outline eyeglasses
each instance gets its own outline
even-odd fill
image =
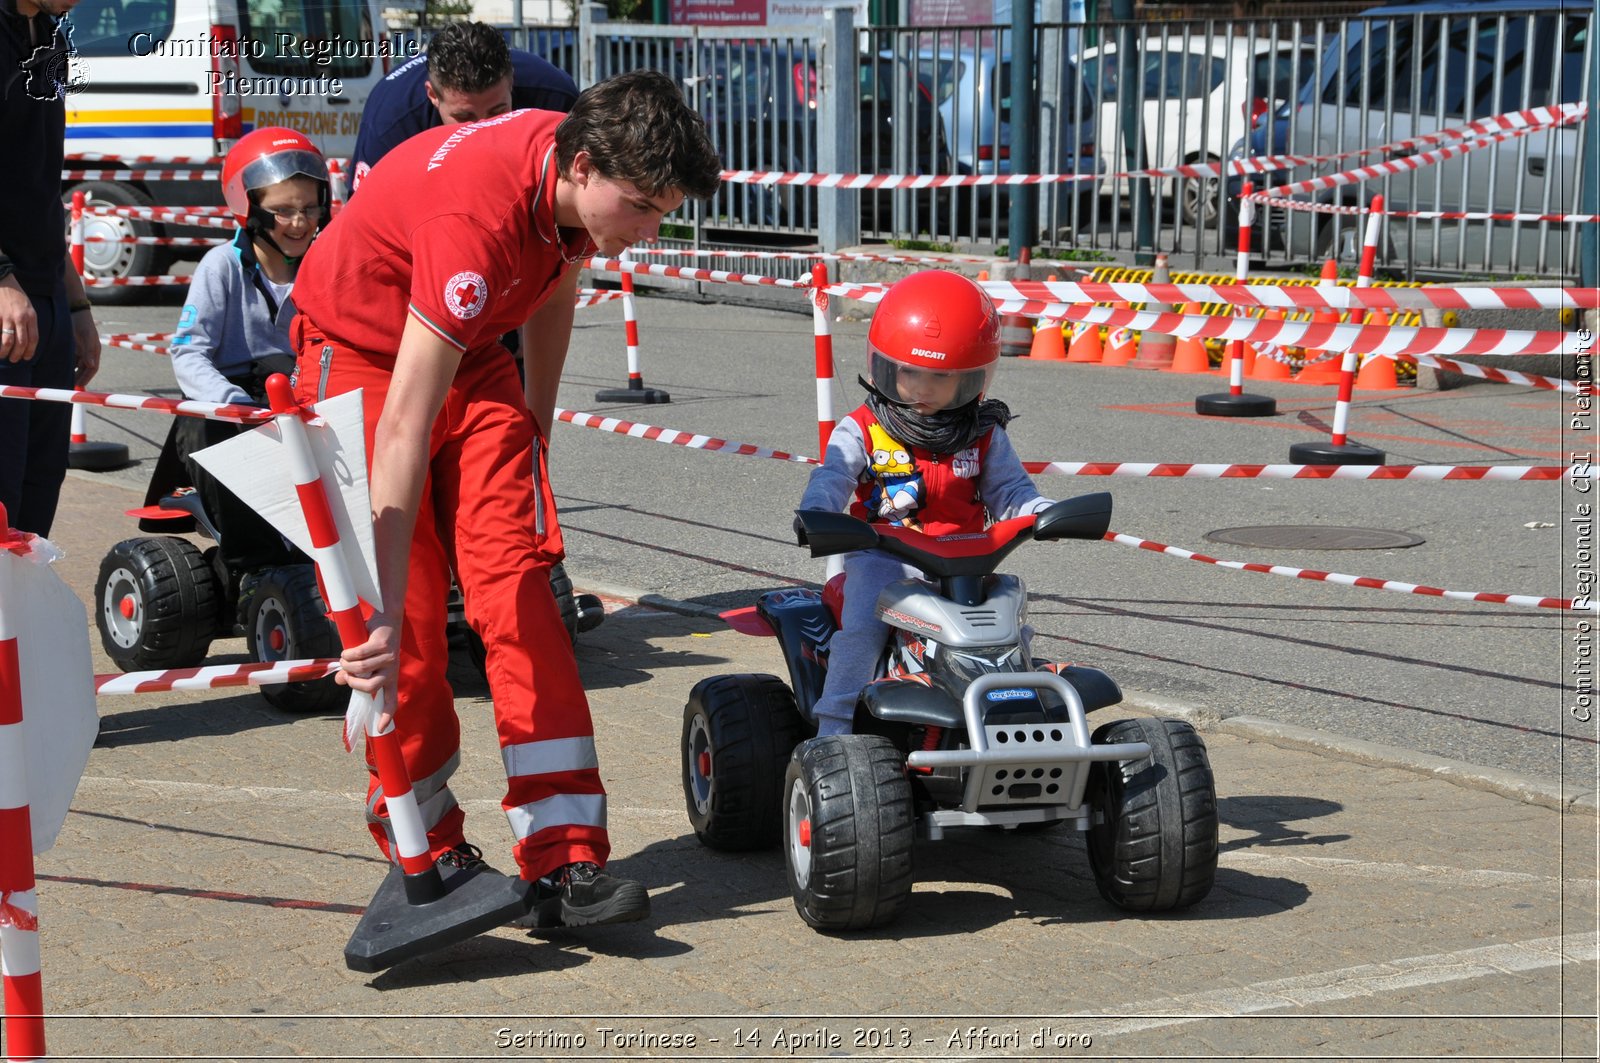
[[[303,208],[263,208],[269,213],[280,223],[286,225],[300,218],[316,223],[321,217],[324,209],[320,206],[312,206]]]

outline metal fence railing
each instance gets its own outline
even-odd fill
[[[673,74],[702,112],[729,169],[820,172],[827,157],[834,172],[924,174],[1076,173],[1084,180],[1037,186],[1038,223],[1030,244],[1120,261],[1158,249],[1186,268],[1216,270],[1231,265],[1236,239],[1238,179],[1115,178],[1129,171],[1263,154],[1336,155],[1437,131],[1494,114],[1586,98],[1593,58],[1587,0],[1550,0],[1549,6],[1498,13],[1490,0],[1452,12],[1331,18],[1038,25],[1033,39],[1035,156],[1012,158],[1011,27],[858,27],[855,55],[838,57],[840,80],[853,75],[857,88],[848,97],[819,74],[820,35],[612,23],[587,14],[579,26],[512,30],[514,43],[540,50],[584,84],[634,66],[651,66]],[[1397,174],[1316,194],[1326,203],[1363,204],[1380,191],[1393,211],[1379,261],[1408,276],[1512,273],[1553,277],[1577,272],[1580,227],[1573,222],[1417,217],[1418,212],[1502,212],[1557,216],[1579,213],[1584,157],[1580,123],[1482,147],[1415,174]],[[860,237],[989,248],[1011,243],[1008,188],[838,191],[728,183],[712,202],[672,220],[695,234],[777,242],[817,239],[820,196],[858,196]],[[1273,209],[1260,212],[1252,250],[1260,262],[1277,267],[1356,253],[1359,224],[1352,215]],[[824,144],[818,118],[850,97],[859,109],[850,143]],[[1257,176],[1258,188],[1380,161],[1371,155]]]

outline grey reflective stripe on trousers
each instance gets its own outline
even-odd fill
[[[517,840],[524,840],[545,829],[564,826],[583,826],[604,828],[606,824],[606,796],[602,794],[559,794],[507,810],[507,816]]]
[[[514,744],[503,748],[502,756],[508,780],[517,777],[599,768],[593,737],[585,736]]]
[[[444,816],[457,807],[457,802],[448,785],[448,780],[460,764],[459,749],[443,766],[430,776],[412,781],[412,789],[425,830],[433,830]],[[376,815],[376,806],[385,798],[380,784],[369,797],[366,812],[368,823],[381,824],[389,840],[391,855],[398,852],[393,833],[388,817]]]

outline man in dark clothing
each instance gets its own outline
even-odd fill
[[[577,88],[571,77],[538,55],[509,48],[499,31],[478,21],[447,24],[430,42],[428,50],[391,72],[372,92],[365,106],[352,159],[352,194],[373,165],[399,143],[427,129],[489,118],[519,108],[569,112],[577,96]]]
[[[70,266],[61,197],[66,95],[71,71],[71,24],[62,21],[79,0],[0,0],[0,143],[6,144],[7,162],[0,169],[0,321],[0,384],[68,389],[86,385],[98,370],[101,344],[81,279]],[[71,407],[61,403],[11,399],[0,401],[0,499],[12,527],[42,535],[49,534],[67,465]]]

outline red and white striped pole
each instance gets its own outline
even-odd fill
[[[346,648],[365,644],[368,634],[353,579],[341,550],[338,532],[325,488],[313,457],[300,406],[294,400],[287,378],[280,374],[269,377],[265,389],[283,441],[286,462],[305,516],[312,547],[311,553],[327,595],[330,615]],[[362,692],[352,691],[345,737],[347,747],[353,748],[352,723],[359,722],[368,739],[383,791],[395,844],[395,857],[405,875],[406,894],[411,903],[425,903],[442,895],[443,885],[431,856],[425,829],[391,720],[379,733],[378,724],[383,702]]]
[[[670,403],[668,392],[644,387],[640,363],[640,346],[635,301],[635,287],[633,273],[624,268],[621,272],[621,284],[628,372],[626,389],[602,389],[596,393],[595,402],[605,402]],[[619,261],[625,264],[630,260],[625,250],[619,257]]]
[[[830,323],[827,314],[829,299],[826,289],[829,283],[826,264],[819,261],[813,266],[810,294],[813,307],[816,391],[819,440],[819,456],[825,456],[828,443],[835,426],[834,413],[834,391],[835,367]]]
[[[44,1016],[31,823],[27,786],[27,759],[23,740],[20,660],[16,633],[20,622],[9,562],[0,562],[0,975],[3,979],[4,1018],[3,1029],[7,1060],[15,1061],[45,1058]],[[5,509],[0,505],[0,552],[25,549],[23,537],[9,529]]]
[[[72,194],[70,216],[71,220],[70,237],[71,259],[75,270],[81,278],[85,272],[84,211],[86,203],[86,195],[80,190],[75,190]]]
[[[1356,372],[1360,355],[1352,348],[1343,353],[1330,440],[1324,444],[1295,444],[1290,447],[1291,462],[1307,464],[1343,464],[1382,465],[1386,456],[1381,450],[1348,441],[1347,428]],[[1384,197],[1376,194],[1371,201],[1363,242],[1356,284],[1357,288],[1371,287],[1374,278],[1376,257],[1384,219]],[[1350,313],[1349,323],[1360,324],[1365,320],[1365,311],[1355,307]]]
[[[1243,389],[1244,367],[1244,340],[1236,339],[1229,343],[1227,361],[1229,388],[1227,392],[1197,396],[1195,403],[1196,412],[1203,415],[1241,417],[1276,415],[1276,400],[1270,397],[1245,393]],[[1236,280],[1242,285],[1248,277],[1251,234],[1256,208],[1250,197],[1254,185],[1246,181],[1242,188],[1239,209],[1238,254],[1236,260]]]
[[[1248,278],[1251,237],[1256,205],[1249,197],[1253,190],[1253,183],[1248,181],[1243,184],[1239,209],[1238,251],[1236,261],[1236,280],[1242,285]],[[1243,340],[1230,341],[1228,352],[1229,380],[1229,391],[1231,395],[1241,395],[1243,388]]]
[[[347,195],[343,165],[339,158],[330,158],[325,162],[328,174],[330,198],[329,209],[329,218],[335,217],[343,208]]]
[[[87,435],[85,406],[74,404],[71,410],[69,448],[69,465],[73,468],[100,471],[122,467],[130,461],[129,449],[123,444],[108,442],[89,442]],[[72,265],[80,278],[86,278],[85,267],[84,218],[87,197],[80,189],[72,193],[70,213],[70,249]]]

